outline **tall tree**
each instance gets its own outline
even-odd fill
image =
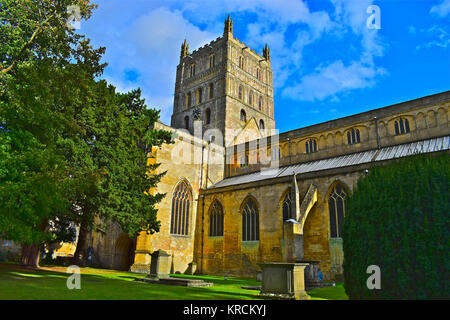
[[[155,111],[146,109],[138,91],[123,95],[116,94],[114,88],[101,81],[94,80],[103,72],[105,64],[99,63],[105,48],[93,49],[85,37],[74,32],[67,24],[69,13],[67,9],[69,5],[77,5],[83,19],[89,18],[94,7],[88,0],[56,0],[26,1],[0,0],[0,203],[0,236],[23,243],[22,263],[38,267],[39,249],[44,242],[67,240],[73,236],[67,227],[72,222],[79,223],[83,231],[95,226],[95,218],[99,217],[102,222],[111,218],[132,234],[139,228],[155,231],[158,227],[154,205],[163,195],[147,196],[138,190],[146,190],[158,181],[158,176],[150,176],[141,173],[149,169],[144,160],[149,145],[169,141],[169,135],[152,129],[158,115]],[[143,174],[140,178],[133,174]]]
[[[87,83],[102,72],[104,65],[98,63],[104,48],[94,50],[83,36],[74,33],[67,25],[68,16],[67,7],[71,5],[77,5],[83,18],[88,18],[94,6],[87,1],[26,1],[0,0],[0,140],[2,147],[0,154],[0,233],[3,237],[24,243],[22,261],[26,265],[38,266],[39,246],[44,242],[68,239],[70,235],[66,229],[68,219],[72,218],[68,194],[72,184],[69,164],[59,149],[58,142],[81,132],[83,128],[75,126],[71,118],[76,106],[81,104],[79,97],[88,88]]]
[[[96,108],[92,112],[90,120],[85,120],[88,125],[90,132],[87,136],[93,138],[87,144],[87,152],[68,152],[76,156],[82,155],[83,160],[89,159],[90,163],[100,172],[101,184],[92,183],[88,189],[83,183],[80,192],[76,192],[72,202],[78,210],[80,219],[80,226],[77,246],[73,261],[74,264],[81,264],[83,250],[85,249],[87,236],[90,230],[105,230],[106,222],[115,222],[132,237],[136,236],[140,231],[145,230],[152,233],[159,230],[155,205],[165,195],[157,193],[153,195],[149,190],[155,187],[165,173],[149,174],[157,169],[158,164],[151,164],[146,160],[152,147],[159,146],[163,143],[170,143],[171,136],[169,132],[155,129],[154,125],[159,117],[159,111],[148,109],[141,97],[140,89],[134,90],[126,94],[116,93],[112,86],[107,87],[105,82],[99,82],[97,86],[98,90],[98,99],[95,103]],[[84,173],[79,181],[87,182]],[[72,159],[77,162],[76,157]]]

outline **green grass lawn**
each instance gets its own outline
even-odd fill
[[[137,274],[112,270],[88,268],[81,268],[81,290],[67,290],[66,282],[69,275],[64,267],[45,267],[40,270],[32,270],[23,268],[17,265],[0,263],[0,300],[11,299],[23,300],[28,299],[68,299],[75,300],[79,299],[120,300],[124,299],[139,300],[147,299],[152,300],[180,300],[184,299],[195,300],[225,300],[258,299],[259,291],[242,289],[241,286],[257,286],[261,284],[254,279],[229,277],[225,281],[223,277],[206,275],[202,276],[171,275],[175,277],[191,278],[200,279],[214,283],[214,287],[203,287],[199,288],[151,284],[133,281],[137,277],[145,277],[145,274]],[[342,284],[335,287],[324,288],[308,291],[312,299],[347,299]]]

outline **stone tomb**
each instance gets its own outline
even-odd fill
[[[310,296],[305,292],[305,282],[304,278],[305,272],[305,268],[309,265],[306,263],[292,263],[274,262],[272,263],[258,263],[262,270],[262,286],[260,296],[265,298],[280,299],[310,300]]]
[[[150,272],[148,276],[144,278],[135,278],[135,281],[140,281],[148,283],[164,284],[171,285],[185,286],[192,287],[208,287],[213,286],[213,283],[204,282],[203,280],[193,279],[175,278],[169,276],[170,270],[170,254],[169,254],[163,250],[159,250],[152,253],[151,257]]]

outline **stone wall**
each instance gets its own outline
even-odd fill
[[[288,252],[293,250],[289,246],[292,235],[289,231],[289,224],[283,222],[282,205],[285,196],[290,190],[292,183],[288,182],[260,185],[256,182],[254,186],[232,190],[221,191],[213,189],[206,191],[204,209],[201,201],[198,208],[203,211],[203,219],[200,213],[197,217],[198,231],[203,230],[197,234],[195,245],[195,258],[199,271],[208,274],[233,274],[245,276],[254,276],[259,269],[257,262],[278,262],[287,261]],[[303,180],[298,179],[298,186],[301,199],[306,193],[311,183],[318,187],[318,200],[309,213],[305,221],[303,237],[304,255],[305,260],[320,260],[320,267],[326,279],[331,279],[342,272],[342,265],[343,257],[342,246],[339,240],[330,239],[329,224],[328,197],[330,191],[339,181],[349,193],[363,172],[359,171],[346,173]],[[260,234],[260,241],[242,241],[242,204],[247,197],[253,197],[256,201],[259,210]],[[217,200],[222,204],[224,211],[224,237],[210,237],[208,233],[209,227],[209,212],[211,204]]]
[[[148,235],[143,231],[137,240],[135,263],[131,270],[138,272],[146,270],[150,265],[150,253],[161,249],[170,254],[171,273],[177,272],[184,273],[188,268],[188,264],[193,261],[194,241],[195,234],[199,232],[197,228],[199,190],[201,186],[206,187],[206,181],[210,185],[222,179],[224,167],[223,162],[223,148],[214,144],[209,144],[184,132],[159,124],[159,128],[174,132],[174,144],[165,144],[155,152],[156,161],[160,164],[158,172],[168,171],[158,185],[157,192],[166,194],[165,198],[157,205],[158,211],[158,219],[161,223],[160,231],[152,235]],[[190,190],[192,203],[189,214],[189,226],[187,235],[175,235],[170,232],[172,209],[172,196],[176,187],[182,182],[186,183]],[[192,155],[188,157],[183,157],[183,152]],[[203,150],[203,160],[201,156]]]

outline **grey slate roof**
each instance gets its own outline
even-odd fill
[[[275,169],[271,169],[263,172],[259,171],[239,176],[228,178],[220,181],[207,189],[211,189],[260,181],[275,178],[289,176],[293,175],[294,173],[299,174],[307,173],[317,171],[343,167],[399,158],[421,153],[428,153],[446,150],[450,150],[450,136],[440,137],[393,146],[386,147],[345,155],[287,166]]]

